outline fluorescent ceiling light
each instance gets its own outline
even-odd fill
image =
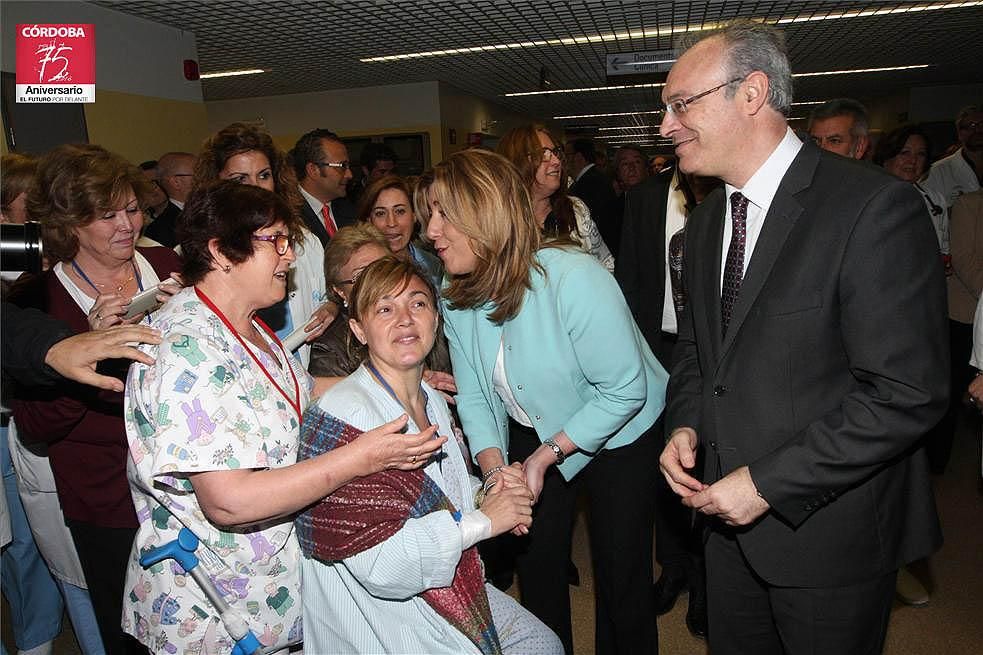
[[[782,18],[773,22],[778,25],[831,20],[847,19],[898,14],[913,13],[980,6],[983,2],[946,2],[940,3],[913,5],[876,9],[838,12],[832,12],[810,16]]]
[[[651,88],[662,87],[665,83],[648,83],[644,84],[618,85],[605,86],[559,89],[539,91],[515,92],[505,93],[504,97],[517,97],[537,95],[562,94],[567,93],[586,92],[615,90],[626,89]]]
[[[639,115],[658,114],[664,113],[660,110],[654,110],[652,111],[641,111],[627,112],[605,113],[587,114],[579,115],[571,115],[553,116],[552,120],[573,119],[585,118],[606,117],[633,116]]]
[[[627,126],[605,127],[599,127],[598,130],[601,131],[632,130],[634,131],[653,130],[658,130],[660,126],[659,125],[647,126],[641,125],[639,126]]]
[[[245,70],[238,70],[200,74],[200,79],[205,79],[236,76],[258,74],[266,72],[264,69],[247,69]]]
[[[706,23],[702,24],[667,26],[611,33],[591,34],[574,37],[535,40],[425,51],[368,57],[359,59],[364,63],[374,63],[443,56],[473,54],[529,48],[566,46],[661,37],[671,37],[679,34],[711,30],[720,27],[721,23]],[[821,21],[837,20],[974,7],[983,5],[983,0],[973,2],[948,2],[912,4],[880,9],[822,13],[805,16],[797,16],[761,21],[779,25]]]
[[[851,69],[828,71],[823,71],[804,73],[795,73],[792,77],[807,77],[852,74],[882,72],[911,70],[928,68],[930,64],[922,64],[918,65],[914,65],[887,67],[859,69]]]
[[[665,83],[647,83],[645,84],[621,85],[559,89],[522,92],[514,92],[502,94],[506,97],[559,94],[583,92],[589,92],[634,89],[662,87]],[[884,72],[921,69],[928,68],[929,64],[902,66],[824,71],[801,73],[793,73],[791,77],[807,77]]]

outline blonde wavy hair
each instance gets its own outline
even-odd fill
[[[437,204],[442,211],[444,218],[466,236],[477,259],[476,269],[466,275],[454,275],[442,292],[452,309],[477,308],[490,301],[496,306],[488,317],[492,322],[500,324],[516,316],[521,306],[526,290],[531,288],[531,276],[533,268],[543,271],[534,258],[542,243],[539,228],[534,216],[528,191],[517,169],[501,155],[477,149],[456,152],[422,176],[414,193],[415,212],[425,231],[431,217],[431,204]]]

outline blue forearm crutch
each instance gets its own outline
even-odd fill
[[[139,560],[141,566],[146,569],[159,562],[173,558],[198,584],[214,607],[218,610],[221,620],[236,643],[231,655],[252,655],[260,651],[262,645],[239,614],[233,610],[223,598],[208,575],[198,568],[199,560],[195,554],[200,540],[189,528],[182,528],[177,538],[173,541],[148,551]]]

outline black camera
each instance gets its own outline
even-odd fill
[[[41,236],[40,223],[34,222],[29,222],[22,224],[4,223],[0,224],[0,270],[7,272],[15,272],[24,271],[32,273],[40,273],[42,267],[43,247]]]

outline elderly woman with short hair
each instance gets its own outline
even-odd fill
[[[50,269],[13,292],[15,302],[36,307],[67,323],[77,333],[150,318],[141,314],[126,319],[131,299],[142,291],[157,287],[172,294],[178,285],[160,285],[180,264],[172,249],[134,247],[143,223],[143,211],[137,199],[146,181],[142,173],[123,158],[95,145],[60,145],[39,159],[36,181],[26,199],[30,218],[40,221],[46,256],[54,263]],[[126,477],[127,450],[123,420],[123,395],[63,382],[49,389],[22,392],[14,404],[15,418],[23,440],[48,442],[48,453],[61,506],[81,564],[105,648],[110,653],[125,652],[129,647],[120,627],[125,567],[137,525]],[[122,378],[130,361],[119,360],[108,365],[114,374]]]
[[[269,653],[284,649],[302,639],[297,539],[292,529],[293,514],[352,479],[393,467],[416,468],[443,443],[428,430],[419,436],[398,434],[407,421],[398,419],[365,434],[354,445],[296,464],[301,417],[311,398],[322,390],[256,313],[282,299],[287,290],[287,272],[294,260],[291,210],[279,196],[261,188],[226,181],[199,187],[189,199],[179,229],[187,287],[166,305],[153,325],[165,336],[162,345],[144,347],[156,363],[132,366],[127,382],[126,428],[131,457],[128,474],[140,524],[126,576],[124,629],[157,652],[229,652],[232,640],[215,609],[197,584],[167,565],[144,570],[139,563],[141,553],[173,540],[185,526],[200,538],[199,559],[230,605],[253,630]]]

